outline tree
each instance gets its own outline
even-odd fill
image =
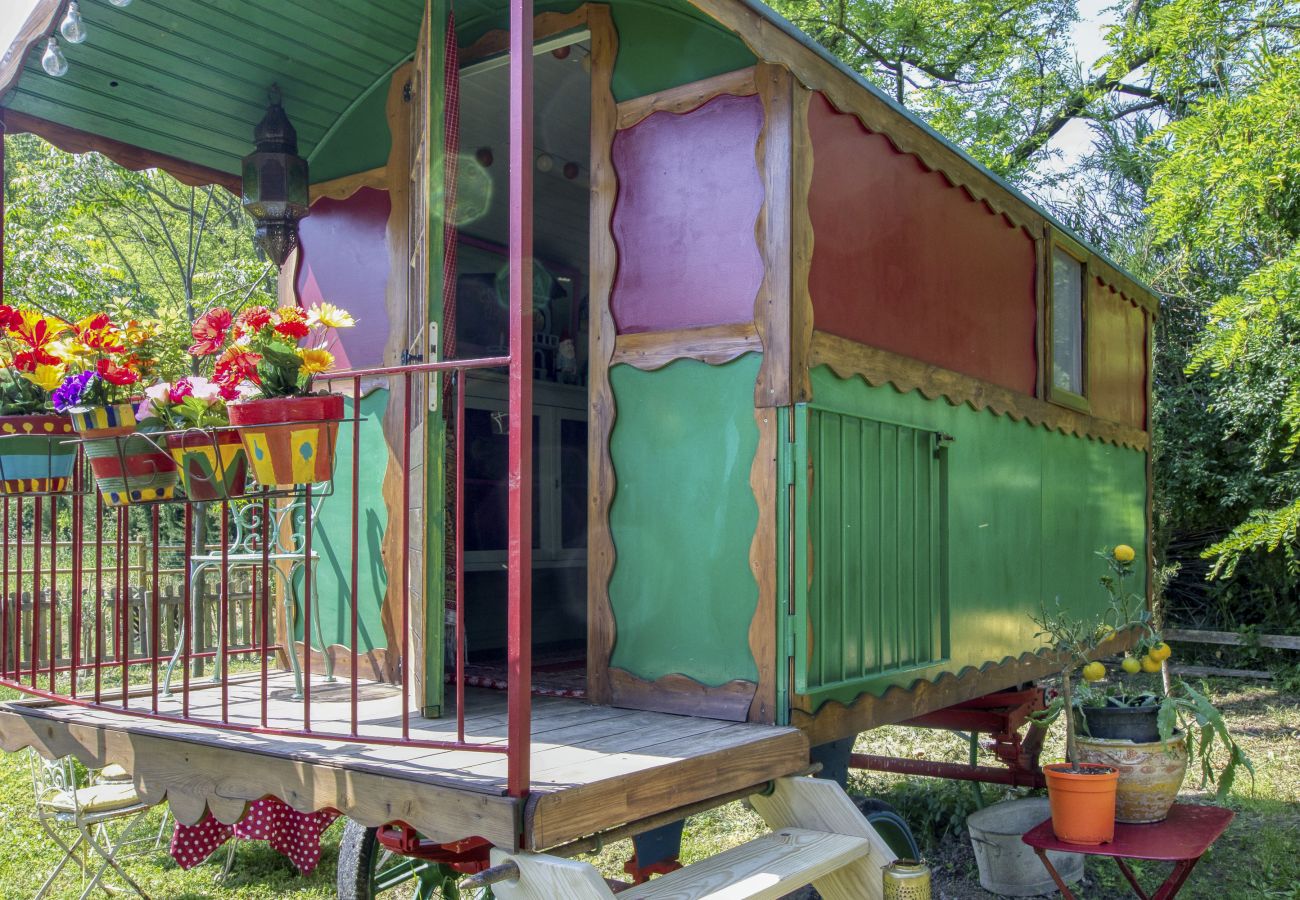
[[[5,293],[10,302],[35,305],[69,319],[106,308],[123,318],[156,318],[163,322],[170,337],[170,371],[196,370],[199,362],[184,354],[193,322],[211,306],[275,302],[275,268],[252,244],[253,227],[236,197],[218,186],[199,188],[183,185],[161,170],[129,171],[94,153],[75,156],[63,153],[33,135],[6,136],[6,228]]]

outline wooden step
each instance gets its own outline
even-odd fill
[[[774,900],[862,857],[870,851],[868,838],[796,828],[783,828],[737,847],[620,893],[619,900]]]

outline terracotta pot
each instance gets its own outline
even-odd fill
[[[167,449],[178,466],[182,484],[189,499],[197,501],[215,501],[244,496],[248,474],[247,457],[239,434],[231,430],[210,431],[194,429],[178,434],[170,434],[167,438]]]
[[[1063,842],[1085,845],[1097,845],[1113,840],[1115,823],[1116,793],[1119,773],[1114,767],[1081,763],[1080,768],[1097,770],[1097,773],[1081,773],[1068,771],[1073,767],[1066,762],[1044,766],[1043,771],[1046,778],[1054,834]]]
[[[238,428],[255,481],[267,487],[314,484],[332,479],[334,453],[338,428],[344,406],[342,394],[329,394],[232,402],[228,408],[231,425]]]
[[[57,493],[66,490],[75,464],[77,445],[72,438],[72,421],[67,415],[37,414],[30,415],[0,416],[0,492],[10,494]]]
[[[74,409],[70,411],[74,430],[83,437],[83,445],[98,487],[106,505],[116,507],[173,498],[179,477],[175,463],[147,434],[138,432],[134,406],[129,402],[106,407]]]
[[[1076,740],[1077,753],[1082,761],[1114,767],[1119,771],[1116,799],[1116,821],[1129,824],[1155,823],[1165,819],[1182,785],[1188,765],[1188,756],[1184,734],[1178,734],[1168,740],[1143,743],[1078,736]]]

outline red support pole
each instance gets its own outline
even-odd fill
[[[401,571],[402,600],[400,669],[401,673],[402,726],[402,739],[409,739],[410,711],[410,673],[412,666],[410,643],[410,558],[411,536],[410,532],[411,506],[410,488],[412,409],[412,373],[406,372],[403,377],[402,447],[401,459],[402,471],[401,490],[402,494],[401,517],[402,552],[398,558]]]
[[[24,542],[23,538],[24,518],[24,500],[20,495],[17,501],[17,507],[16,574],[15,598],[16,606],[15,645],[14,665],[15,681],[20,681],[22,677],[22,648],[24,644],[22,637],[22,603],[24,575]]]
[[[350,590],[350,633],[349,640],[351,664],[350,707],[350,732],[354,737],[359,731],[358,691],[359,665],[358,657],[359,627],[358,609],[359,599],[359,482],[362,385],[361,376],[355,376],[352,383],[353,410],[352,509]]]
[[[156,504],[151,507],[152,574],[151,583],[151,600],[149,605],[150,667],[151,689],[152,693],[151,702],[152,711],[157,714],[159,705],[158,686],[160,643],[160,607],[159,594],[160,584],[159,579],[160,557],[159,543],[160,533],[160,508]],[[145,581],[143,572],[141,582]]]
[[[456,386],[455,455],[455,548],[454,552],[455,592],[455,699],[457,719],[457,739],[463,742],[465,738],[465,720],[464,699],[465,677],[464,669],[466,653],[465,646],[464,593],[464,451],[465,429],[465,388],[466,372],[455,373]]]
[[[32,622],[30,676],[32,687],[37,685],[41,639],[41,599],[42,555],[43,545],[41,533],[41,527],[43,515],[43,498],[38,494],[34,501],[33,536],[32,603]]]
[[[120,650],[121,685],[120,690],[121,705],[125,709],[129,704],[129,684],[130,680],[129,665],[131,650],[129,581],[129,507],[123,506],[118,509],[118,528],[117,537],[119,550],[117,563],[118,583],[118,594],[117,599],[119,616],[118,635],[118,646]]]
[[[95,602],[95,656],[94,679],[94,701],[98,704],[102,699],[102,669],[105,657],[102,615],[104,595],[103,588],[103,555],[104,509],[102,495],[95,489],[95,560],[94,564]],[[86,474],[83,468],[82,477],[84,482]]]
[[[304,491],[304,589],[303,636],[304,640],[303,687],[303,711],[304,731],[311,732],[312,644],[311,628],[313,611],[312,600],[312,533],[313,529],[312,510],[312,485],[307,484]],[[293,645],[292,634],[290,634],[290,652],[297,652]]]
[[[262,493],[261,508],[261,525],[262,531],[261,542],[263,557],[263,564],[261,568],[263,606],[262,627],[262,649],[260,669],[261,681],[261,725],[266,728],[268,724],[269,668],[268,652],[269,634],[269,623],[272,610],[270,599],[270,502],[268,498],[268,491],[264,488]],[[286,629],[291,627],[286,620]]]
[[[78,695],[78,684],[79,668],[83,652],[82,643],[83,619],[82,598],[83,582],[82,571],[84,563],[83,554],[84,498],[81,492],[80,466],[73,469],[71,504],[71,568],[72,611],[73,625],[71,651],[72,658],[71,679],[71,696],[75,699]]]
[[[525,796],[530,788],[531,675],[532,464],[533,208],[533,66],[534,0],[510,0],[509,73],[509,308],[510,330],[508,476],[508,745],[510,751],[507,784],[510,796]]]
[[[184,510],[184,550],[182,564],[181,630],[182,634],[181,659],[182,695],[181,701],[183,718],[189,718],[189,685],[191,661],[192,629],[195,625],[191,609],[192,592],[194,588],[190,561],[194,553],[194,536],[193,505],[186,502]]]
[[[10,562],[10,498],[6,496],[3,500],[3,570],[1,591],[3,604],[3,629],[0,635],[0,670],[8,677],[11,670],[9,665],[10,603],[10,586],[9,582]],[[16,611],[14,618],[16,623],[20,618],[20,611]]]
[[[228,557],[229,527],[229,500],[222,500],[220,507],[221,568],[219,574],[219,655],[214,662],[220,674],[221,720],[224,724],[229,721],[229,681],[228,677],[229,643],[229,607],[228,581],[229,563]]]

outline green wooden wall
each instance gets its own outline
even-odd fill
[[[611,663],[649,681],[671,673],[681,673],[708,685],[720,685],[734,679],[757,680],[757,668],[748,644],[749,626],[757,604],[758,588],[749,566],[749,552],[758,520],[758,508],[748,481],[759,438],[753,410],[753,394],[760,358],[754,354],[715,367],[695,360],[680,360],[652,373],[617,365],[610,373],[618,413],[610,442],[617,487],[609,516],[617,558],[609,589],[618,634]]]
[[[1002,416],[883,387],[871,387],[859,378],[842,380],[823,367],[813,371],[813,411],[875,422],[921,430],[952,435],[952,442],[944,451],[946,596],[939,599],[947,659],[930,665],[912,658],[864,657],[870,651],[861,634],[832,616],[811,623],[812,642],[823,646],[811,654],[816,703],[833,698],[848,702],[864,691],[879,694],[892,685],[908,686],[916,680],[1004,661],[1040,646],[1030,616],[1059,596],[1070,609],[1101,611],[1108,600],[1098,581],[1105,567],[1094,551],[1123,542],[1145,548],[1146,454],[1097,441],[1065,435]],[[811,560],[813,585],[809,602],[815,604],[828,579],[843,578],[843,572],[819,570],[818,562],[845,556],[837,547],[854,524],[835,511],[813,510]],[[873,526],[890,547],[897,538],[884,523]],[[1135,593],[1145,592],[1144,570],[1132,585]],[[853,674],[853,666],[861,666],[856,678],[831,678],[836,672]],[[805,634],[794,620],[791,646]]]
[[[381,551],[389,516],[381,495],[389,451],[383,435],[382,421],[389,399],[389,391],[380,388],[365,396],[361,402],[360,480],[358,580],[359,648],[361,652],[387,646],[379,612],[389,583]],[[313,551],[319,555],[313,591],[313,618],[319,617],[325,642],[350,646],[352,493],[353,433],[351,422],[354,400],[347,398],[336,451],[334,492],[322,500],[313,535]],[[301,640],[301,616],[295,634]]]

